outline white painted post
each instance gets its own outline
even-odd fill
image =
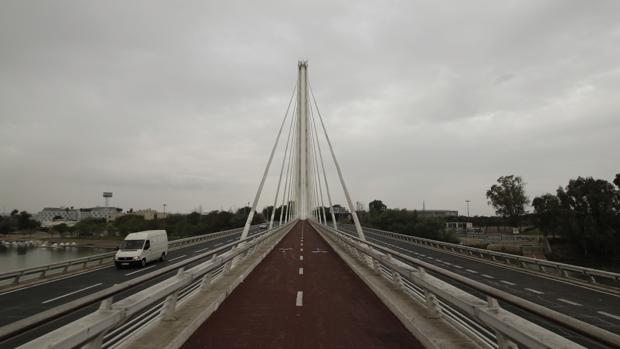
[[[83,344],[82,349],[97,349],[101,348],[103,341],[104,335],[108,332],[106,331],[100,333],[95,337],[90,340],[84,345]],[[107,298],[102,301],[98,309],[99,312],[107,311],[111,310],[112,298]]]
[[[175,320],[174,315],[178,298],[179,291],[178,290],[168,296],[164,302],[161,313],[162,319],[164,321],[170,321]],[[183,274],[184,270],[184,267],[182,267],[177,270],[176,278],[180,278]]]

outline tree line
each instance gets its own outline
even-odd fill
[[[533,214],[526,215],[525,206],[529,204],[529,199],[525,194],[525,185],[520,177],[512,175],[500,177],[497,182],[487,192],[487,197],[499,216],[503,217],[515,226],[520,226],[524,217],[545,235],[555,238],[560,238],[571,244],[587,259],[598,259],[607,260],[617,258],[620,253],[620,174],[617,174],[611,183],[603,179],[595,179],[591,177],[579,177],[575,179],[570,179],[565,187],[559,186],[555,193],[547,193],[534,198],[531,203],[534,210]]]
[[[421,217],[418,212],[404,209],[390,209],[380,200],[375,199],[369,203],[369,208],[368,212],[362,211],[356,211],[362,225],[373,228],[391,231],[398,233],[436,240],[454,243],[458,243],[458,239],[454,232],[445,229],[446,218],[433,218]]]

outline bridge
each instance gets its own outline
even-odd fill
[[[308,62],[299,62],[297,80],[244,227],[227,231],[170,241],[168,260],[138,269],[115,270],[111,253],[0,274],[0,348],[197,348],[318,348],[619,348],[620,340],[620,274],[457,245],[369,228],[361,225],[308,78]],[[271,212],[268,230],[251,225],[276,154],[282,158],[272,206],[282,208]],[[338,225],[332,210],[334,181],[343,193],[354,223]],[[333,164],[335,182],[325,168]]]

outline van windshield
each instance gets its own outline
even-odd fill
[[[145,240],[123,240],[120,246],[120,250],[135,250],[142,249]]]

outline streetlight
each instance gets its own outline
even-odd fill
[[[163,219],[167,218],[166,217],[166,208],[167,204],[164,203],[162,206],[163,206]]]
[[[467,216],[470,217],[469,206],[470,200],[465,200],[467,204]]]

